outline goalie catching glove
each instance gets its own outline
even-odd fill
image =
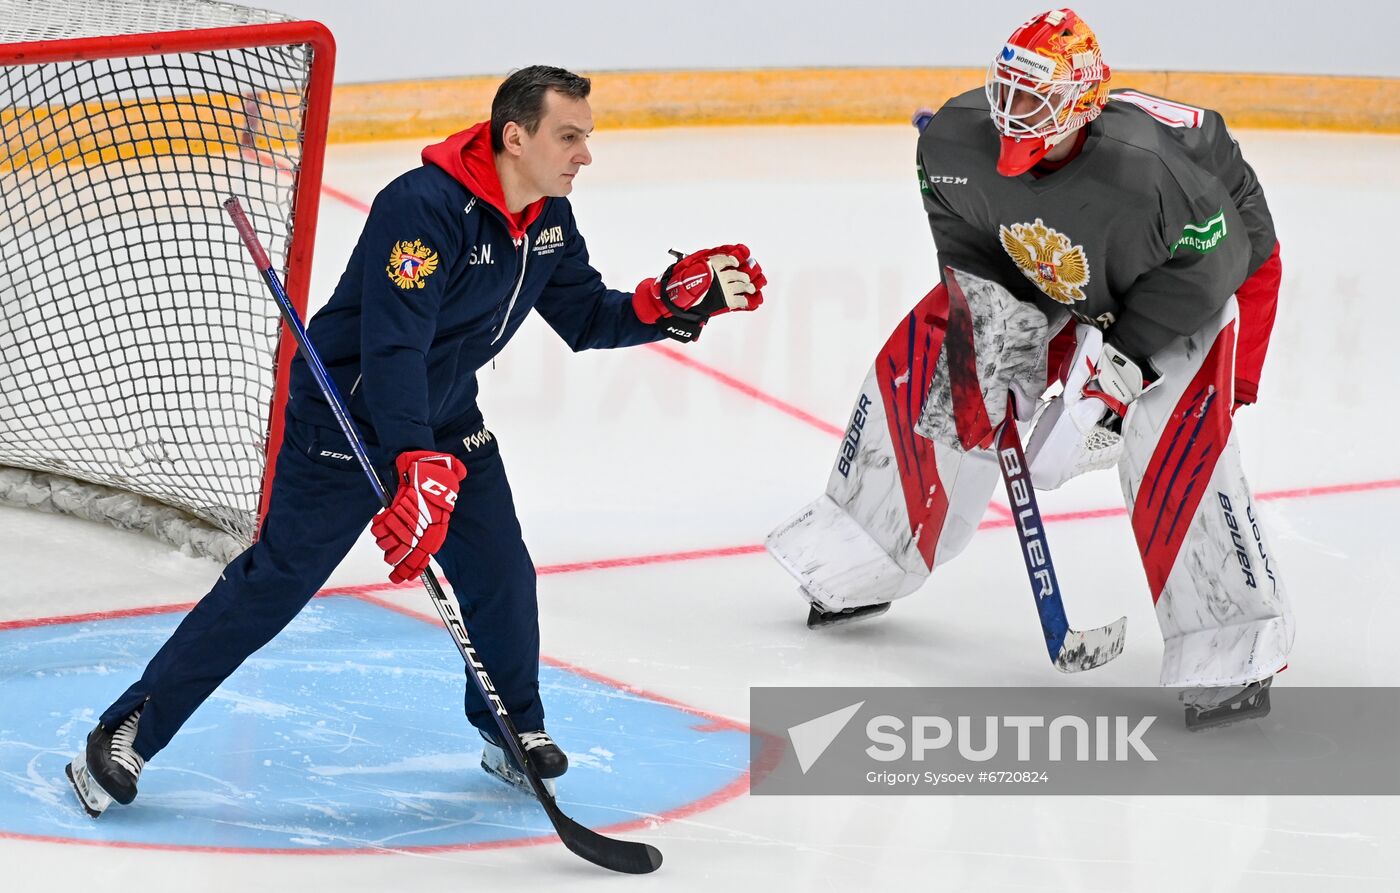
[[[673,251],[678,260],[657,278],[648,278],[639,284],[633,296],[633,307],[641,322],[660,326],[667,336],[679,341],[688,342],[698,339],[702,328],[711,316],[734,310],[755,310],[763,301],[762,289],[767,279],[745,245],[739,244],[721,246],[683,256]]]
[[[375,516],[370,529],[392,570],[389,577],[391,582],[403,582],[423,574],[430,558],[444,543],[451,514],[455,505],[460,485],[467,473],[465,465],[451,454],[427,451],[411,451],[399,455],[395,465],[401,482],[390,505]]]
[[[1055,489],[1071,479],[1090,471],[1114,467],[1123,452],[1121,428],[1129,407],[1147,388],[1142,367],[1111,344],[1103,342],[1101,331],[1090,325],[1079,325],[1075,331],[1077,346],[1062,375],[1065,390],[1053,400],[1036,421],[1026,451],[1034,487],[1042,490]]]

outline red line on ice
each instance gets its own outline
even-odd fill
[[[819,430],[837,437],[843,436],[843,430],[793,405],[788,403],[711,366],[700,362],[667,345],[652,342],[647,347],[670,360],[705,375],[734,390]]]
[[[1255,495],[1256,501],[1265,502],[1374,491],[1400,488],[1400,479],[1384,479],[1375,481],[1307,487],[1262,492]],[[1048,523],[1088,520],[1126,515],[1126,509],[1121,507],[1074,511],[1044,515],[1043,519]],[[978,529],[1009,527],[1015,522],[1010,518],[982,522]]]
[[[744,545],[631,556],[537,566],[537,575],[544,576],[751,555],[765,552],[762,544]],[[0,621],[0,630],[37,626],[100,620],[189,610],[195,603],[187,602],[100,612]],[[1315,486],[1262,492],[1255,497],[1258,501],[1265,502],[1400,489],[1400,479],[1385,479],[1373,481]],[[420,585],[416,580],[397,584],[388,582],[326,587],[317,596],[340,594],[360,597],[393,590],[412,590]],[[1062,523],[1122,516],[1127,512],[1122,506],[1047,514],[1043,516],[1047,522]],[[1014,522],[1011,518],[983,520],[978,529],[1010,528]]]
[[[328,185],[323,182],[321,189],[323,195],[336,200],[364,214],[368,214],[370,206],[361,200],[349,194]]]

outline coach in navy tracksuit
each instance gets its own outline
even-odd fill
[[[240,663],[284,628],[319,589],[369,522],[397,581],[414,578],[435,552],[461,606],[475,643],[542,776],[561,775],[568,763],[546,735],[538,685],[539,644],[534,566],[524,544],[497,444],[477,407],[477,371],[503,348],[533,309],[575,350],[641,345],[667,336],[691,341],[711,314],[755,309],[764,277],[743,246],[724,246],[687,256],[631,294],[607,289],[591,264],[567,199],[574,175],[592,160],[585,140],[592,129],[588,79],[537,65],[507,78],[493,102],[492,118],[423,151],[424,165],[399,177],[379,194],[334,295],[309,325],[310,336],[369,444],[372,460],[399,484],[390,508],[382,511],[301,356],[292,369],[292,392],[270,505],[258,543],[234,560],[149,664],[143,676],[106,711],[89,739],[85,762],[94,779],[118,802],[131,802],[142,764],[165,746],[190,715]],[[494,737],[496,726],[473,684],[466,685],[466,712],[471,723]]]

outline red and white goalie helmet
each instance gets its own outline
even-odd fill
[[[986,91],[992,118],[1001,136],[997,171],[1004,176],[1016,176],[1032,168],[1051,148],[1097,117],[1108,100],[1109,68],[1103,63],[1096,35],[1076,13],[1066,8],[1042,13],[1019,27],[1008,39],[987,71]]]

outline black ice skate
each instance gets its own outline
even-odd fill
[[[126,806],[135,799],[137,792],[136,784],[144,765],[144,760],[133,748],[141,711],[139,707],[113,730],[109,730],[99,723],[88,736],[85,751],[77,755],[66,768],[66,773],[85,811],[93,818],[99,817],[113,801]]]
[[[810,608],[807,623],[808,629],[816,629],[847,624],[881,615],[891,607],[889,602],[881,603],[836,611],[827,611],[814,604]]]
[[[799,593],[811,604],[807,622],[808,629],[816,629],[842,625],[878,616],[886,612],[890,606],[889,602],[844,609],[831,609],[820,603],[803,587],[799,587]]]
[[[556,794],[555,779],[566,773],[568,766],[567,756],[552,740],[547,732],[540,730],[519,733],[520,742],[530,762],[543,781],[546,789],[552,797]],[[481,731],[484,743],[481,765],[486,772],[534,797],[534,792],[528,780],[512,756],[501,745],[495,735]]]
[[[1199,731],[1231,725],[1242,721],[1266,717],[1270,711],[1269,691],[1273,677],[1269,677],[1262,680],[1243,685],[1190,689],[1182,693],[1181,698],[1185,705],[1186,728],[1190,731]]]

